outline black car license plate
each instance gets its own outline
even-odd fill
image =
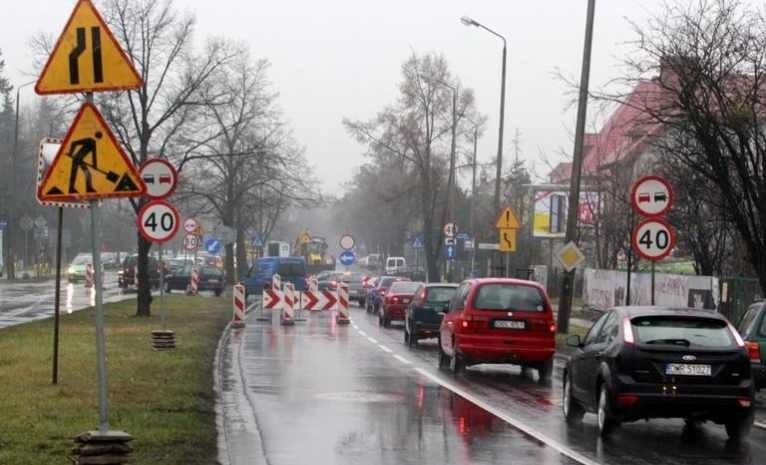
[[[493,324],[494,328],[501,329],[520,329],[522,330],[526,328],[526,322],[521,320],[494,320]]]

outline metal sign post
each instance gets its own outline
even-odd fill
[[[159,275],[160,297],[160,303],[161,325],[163,331],[167,330],[166,329],[166,319],[164,303],[164,275],[163,250],[162,243],[159,243],[158,247],[159,263]]]
[[[58,207],[58,219],[57,234],[55,284],[54,309],[54,327],[53,350],[52,373],[52,384],[58,384],[58,365],[59,343],[60,315],[61,272],[62,252],[63,209],[63,207]]]
[[[94,293],[95,297],[96,329],[96,341],[97,363],[99,418],[99,434],[106,434],[109,430],[109,411],[107,395],[107,381],[104,324],[104,316],[102,287],[103,279],[101,267],[100,244],[100,222],[98,201],[93,199],[90,203],[91,217],[91,240],[95,281]],[[91,93],[88,98],[92,99]]]

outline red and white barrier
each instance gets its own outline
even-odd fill
[[[308,291],[311,292],[318,292],[318,282],[317,278],[312,276],[308,280]]]
[[[279,274],[274,274],[272,278],[272,290],[276,291],[280,291],[282,290],[282,286],[281,277]]]
[[[194,295],[198,294],[200,278],[199,275],[199,271],[196,266],[192,268],[191,275],[189,291],[189,294]]]
[[[293,325],[295,322],[294,310],[295,300],[295,292],[294,285],[288,282],[283,285],[284,292],[281,319],[281,325]]]
[[[133,272],[134,270],[134,285],[138,290],[139,282],[139,277],[138,268],[139,267],[135,266]]]
[[[337,297],[335,293],[331,291],[326,290],[324,291],[309,291],[304,293],[303,306],[304,310],[314,311],[331,310],[337,305]]]
[[[86,288],[90,288],[94,286],[94,270],[92,265],[91,264],[87,264],[85,269],[85,273],[84,277],[85,281],[85,284],[84,284]]]
[[[262,305],[263,309],[269,309],[269,310],[281,308],[283,300],[283,293],[279,290],[269,289],[265,289],[263,295],[263,301]]]
[[[240,283],[233,286],[233,312],[231,325],[234,327],[245,327],[245,286]]]
[[[348,312],[349,305],[348,286],[342,283],[338,288],[337,295],[338,293],[337,302],[338,305],[337,310],[337,315],[336,320],[338,324],[350,324],[349,311]]]

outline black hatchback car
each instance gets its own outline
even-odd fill
[[[690,422],[710,421],[724,425],[730,438],[735,440],[746,436],[754,421],[754,390],[748,353],[739,334],[722,315],[709,311],[655,307],[618,307],[607,312],[596,321],[582,342],[578,336],[570,336],[566,343],[578,349],[566,365],[563,384],[563,411],[567,421],[571,423],[582,418],[586,411],[597,413],[600,435],[607,436],[619,423],[654,418],[683,418]]]

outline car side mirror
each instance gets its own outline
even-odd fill
[[[582,347],[582,343],[581,339],[579,335],[569,335],[566,340],[566,344],[571,347],[580,348]]]

